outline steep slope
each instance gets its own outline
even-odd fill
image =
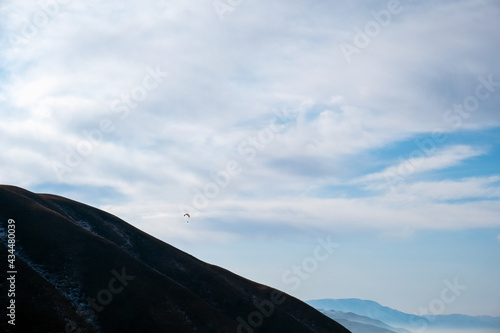
[[[16,332],[69,332],[77,328],[82,332],[332,332],[350,332],[344,327],[293,297],[243,278],[219,267],[207,264],[143,232],[114,216],[89,206],[58,196],[33,193],[13,186],[0,186],[0,232],[2,261],[6,262],[8,219],[15,221],[16,255],[15,267],[16,271]],[[13,298],[7,296],[9,287],[7,283],[2,285],[0,299],[3,307]],[[1,321],[0,331],[7,331],[14,327]],[[8,271],[2,267],[2,275]]]

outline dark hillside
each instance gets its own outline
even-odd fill
[[[299,300],[268,287],[250,281],[219,267],[207,264],[141,231],[115,216],[89,206],[58,196],[33,193],[13,186],[0,186],[0,223],[2,244],[0,250],[4,263],[7,258],[7,241],[8,219],[15,220],[16,249],[16,324],[14,332],[69,332],[76,327],[82,332],[320,332],[348,332],[345,328]],[[5,309],[8,304],[8,283],[3,283],[0,300]],[[0,332],[14,328],[2,319]],[[7,270],[2,264],[2,276]]]

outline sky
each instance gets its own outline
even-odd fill
[[[224,0],[66,1],[4,0],[0,5],[0,182],[40,193],[58,194],[106,210],[146,232],[198,258],[305,300],[324,298],[362,298],[409,313],[491,315],[500,316],[500,66],[500,4],[495,0],[415,1]]]

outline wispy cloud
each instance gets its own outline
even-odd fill
[[[370,12],[385,9],[387,2],[355,3],[348,1],[312,5],[307,2],[243,3],[221,21],[211,2],[149,1],[139,5],[125,1],[102,4],[95,2],[60,4],[50,21],[17,46],[8,37],[22,34],[42,7],[27,1],[4,1],[0,10],[6,14],[0,25],[4,47],[1,52],[0,104],[6,115],[0,125],[2,182],[38,189],[48,185],[109,187],[121,195],[105,198],[115,211],[123,211],[131,220],[140,221],[151,212],[173,216],[180,205],[191,205],[194,194],[213,180],[213,174],[224,169],[229,161],[236,160],[242,169],[199,216],[222,218],[241,202],[238,214],[261,221],[291,219],[293,225],[306,222],[328,227],[326,216],[338,216],[340,223],[385,225],[382,220],[407,219],[416,225],[428,225],[398,213],[391,202],[427,197],[426,205],[450,204],[442,201],[471,197],[494,199],[497,194],[492,178],[443,179],[437,184],[424,177],[491,153],[486,142],[471,144],[449,142],[427,152],[417,146],[401,154],[402,160],[374,158],[380,149],[441,129],[443,133],[498,125],[496,98],[486,99],[472,116],[461,118],[461,128],[451,127],[442,114],[473,93],[480,75],[500,81],[493,37],[498,35],[498,5],[471,1],[424,3],[404,2],[404,10],[348,65],[338,45],[352,41],[357,28],[374,19]],[[149,66],[169,74],[123,117],[120,109],[143,81]],[[276,110],[293,110],[293,116],[278,123],[287,125],[262,147],[249,143],[266,129]],[[392,198],[385,191],[390,174],[403,178]],[[91,137],[103,120],[110,120],[114,131]],[[257,206],[272,207],[281,213],[254,213]],[[68,165],[68,159],[74,163],[62,176],[53,165]],[[255,158],[248,160],[242,149],[255,150]],[[335,211],[316,215],[326,207],[335,207]],[[381,218],[363,212],[376,211]],[[364,190],[363,198],[352,193]],[[131,209],[130,202],[142,203]],[[104,200],[96,196],[95,205]],[[156,210],[146,202],[155,202]]]
[[[460,145],[452,146],[440,149],[436,149],[436,144],[432,142],[432,145],[419,145],[409,154],[413,157],[407,159],[401,160],[398,164],[388,167],[384,170],[361,177],[358,182],[378,182],[374,185],[368,185],[369,188],[385,188],[392,187],[407,180],[414,175],[430,171],[443,169],[458,165],[465,160],[473,157],[482,155],[487,153],[486,149]]]
[[[500,177],[494,176],[495,177],[475,178],[469,178],[457,180],[449,180],[430,182],[417,182],[398,188],[398,193],[405,194],[410,198],[419,198],[431,201],[465,200],[465,199],[500,200]]]

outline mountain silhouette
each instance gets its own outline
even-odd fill
[[[36,194],[17,187],[2,185],[0,189],[0,245],[1,271],[0,302],[4,310],[9,307],[0,322],[0,332],[42,332],[46,333],[75,332],[183,332],[228,332],[247,333],[270,332],[350,332],[344,327],[298,299],[274,289],[248,280],[220,267],[208,264],[136,228],[115,216],[87,205],[59,196],[47,194]],[[7,261],[11,254],[15,252],[15,260]]]
[[[360,322],[358,319],[352,316],[354,314],[358,316],[367,317],[384,323],[392,326],[391,330],[399,331],[393,327],[398,327],[400,332],[404,332],[401,328],[411,331],[422,331],[428,329],[440,329],[457,330],[461,329],[480,330],[493,330],[498,333],[500,326],[500,317],[486,316],[472,316],[459,314],[439,315],[425,315],[421,316],[405,313],[382,305],[374,301],[351,298],[352,299],[325,299],[309,300],[306,303],[316,308],[335,320],[354,331],[354,327],[342,321],[346,319],[351,321]],[[350,317],[341,316],[340,314],[351,313]],[[372,322],[362,322],[364,323],[375,324]]]

